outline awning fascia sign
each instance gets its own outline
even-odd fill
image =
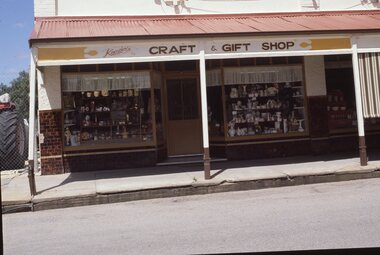
[[[354,38],[357,43],[358,51],[358,53],[375,53],[380,52],[380,35],[374,34],[373,35],[369,34],[361,34],[363,35],[355,36],[355,38]]]
[[[38,61],[39,66],[55,64],[108,63],[129,62],[166,61],[198,59],[199,53],[204,50],[206,59],[245,57],[289,56],[341,54],[346,54],[351,52],[351,38],[348,36],[328,37],[304,37],[292,38],[286,37],[254,39],[246,37],[226,38],[219,38],[215,39],[205,38],[184,41],[179,39],[174,40],[146,41],[139,42],[137,41],[90,44],[86,45],[85,43],[78,44],[40,45],[34,45],[37,49],[35,57]]]

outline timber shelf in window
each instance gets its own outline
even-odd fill
[[[156,125],[155,120],[157,115],[161,112],[160,105],[156,106],[154,98],[154,91],[151,83],[161,81],[160,76],[155,79],[151,78],[153,72],[146,71],[130,73],[126,72],[122,73],[118,73],[114,72],[110,73],[64,75],[62,96],[63,100],[63,124],[64,132],[63,137],[64,151],[73,151],[130,147],[139,147],[154,146],[156,143]]]

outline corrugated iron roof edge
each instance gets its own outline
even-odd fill
[[[309,31],[311,30],[301,31],[286,31],[276,32],[278,31],[270,32],[266,32],[230,33],[226,33],[222,34],[218,33],[196,34],[187,34],[161,35],[148,35],[156,39],[175,38],[180,38],[203,37],[224,37],[243,36],[247,36],[253,33],[255,36],[270,35],[303,35],[306,31],[309,35],[312,34],[327,35],[331,34],[344,33],[348,34],[355,33],[359,33],[363,30],[357,30],[349,29],[347,30],[317,30]],[[29,45],[31,48],[34,43],[57,42],[69,42],[92,41],[109,41],[122,40],[127,38],[134,40],[143,39],[147,39],[148,36],[104,36],[92,37],[73,37],[69,38],[65,37],[60,37],[44,39],[29,39]],[[380,28],[378,29],[362,29],[369,33],[380,33]]]

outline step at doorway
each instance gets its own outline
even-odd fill
[[[198,164],[203,164],[203,154],[190,154],[186,155],[181,155],[169,156],[165,161],[155,164],[158,166],[178,165]],[[212,157],[211,162],[220,162],[227,161],[227,159],[225,158],[213,158]]]

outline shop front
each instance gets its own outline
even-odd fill
[[[364,124],[361,109],[361,94],[357,92],[359,73],[359,62],[355,62],[358,50],[375,51],[380,45],[380,36],[376,34],[370,36],[351,33],[335,33],[261,35],[254,37],[245,34],[228,36],[224,35],[202,37],[195,35],[184,38],[155,38],[137,39],[131,38],[108,40],[97,38],[76,40],[32,37],[33,59],[37,62],[39,110],[39,134],[42,174],[51,174],[90,170],[103,170],[155,165],[171,157],[203,155],[206,180],[210,176],[210,158],[225,158],[229,160],[264,158],[332,152],[341,150],[334,144],[340,139],[353,140],[357,148],[357,134],[364,139]],[[380,128],[379,121],[375,115],[367,124],[373,137],[378,137]],[[366,161],[366,147],[361,138],[362,164]]]

